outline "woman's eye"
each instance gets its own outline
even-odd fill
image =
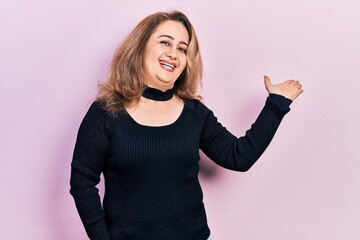
[[[170,43],[166,41],[161,41],[160,43],[167,46],[170,46]]]
[[[183,53],[186,53],[186,49],[182,48],[178,48],[179,51]]]

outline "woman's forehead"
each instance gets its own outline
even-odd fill
[[[189,35],[187,30],[183,24],[182,23],[170,20],[168,20],[159,24],[156,29],[152,35],[152,37],[157,38],[161,37],[162,36],[167,36],[173,39],[173,40],[180,41],[184,42],[188,44],[189,42]]]

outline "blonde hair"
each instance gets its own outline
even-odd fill
[[[145,76],[144,60],[146,45],[150,37],[161,23],[167,20],[179,22],[187,29],[189,36],[189,45],[187,51],[187,63],[186,67],[174,84],[174,93],[182,99],[202,99],[197,93],[202,84],[201,81],[203,68],[199,45],[194,28],[186,16],[181,11],[173,11],[171,12],[159,12],[151,15],[142,20],[128,36],[124,39],[116,50],[113,57],[108,74],[107,81],[99,85],[99,89],[96,100],[100,102],[103,108],[110,113],[115,115],[134,102],[138,101],[143,91],[146,87],[144,82]]]

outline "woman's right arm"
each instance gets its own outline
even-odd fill
[[[100,175],[103,170],[105,161],[107,157],[109,142],[107,129],[105,120],[106,114],[100,107],[98,103],[94,102],[83,119],[79,129],[76,142],[71,166],[70,193],[74,198],[77,209],[88,236],[92,240],[109,240],[110,237],[105,218],[105,214],[102,208],[99,194],[96,186],[100,181]]]

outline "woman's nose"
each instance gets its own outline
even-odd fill
[[[165,54],[172,59],[176,59],[177,57],[177,49],[174,45],[173,47],[169,48],[168,52]]]

